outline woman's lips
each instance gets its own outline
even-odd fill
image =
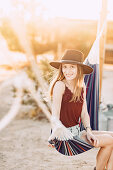
[[[72,76],[72,74],[70,75],[65,75],[68,77]]]

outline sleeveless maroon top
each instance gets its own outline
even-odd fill
[[[69,102],[71,99],[73,94],[70,89],[66,86],[65,85],[65,89],[62,99],[60,114],[60,119],[63,125],[68,128],[69,127],[77,125],[79,122],[79,118],[81,115],[83,103],[83,89],[81,93],[80,101],[75,101]]]

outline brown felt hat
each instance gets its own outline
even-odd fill
[[[55,68],[58,69],[60,65],[60,64],[64,63],[71,64],[77,64],[81,66],[82,68],[83,66],[83,74],[89,74],[93,72],[93,68],[92,68],[89,66],[83,63],[84,59],[84,54],[80,51],[72,49],[69,49],[65,51],[63,56],[62,56],[61,60],[57,61],[50,62],[50,65]]]

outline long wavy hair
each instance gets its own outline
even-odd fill
[[[72,100],[71,98],[70,102],[75,101],[80,101],[81,99],[81,95],[83,88],[84,79],[83,72],[83,68],[79,65],[77,65],[77,73],[75,81],[76,82],[75,84],[74,91],[72,96]],[[50,96],[52,100],[53,90],[54,86],[57,81],[63,81],[61,80],[65,79],[64,75],[62,71],[62,64],[61,64],[58,70],[54,75],[52,80],[50,84]]]

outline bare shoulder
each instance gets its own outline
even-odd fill
[[[63,93],[64,93],[65,87],[65,85],[63,81],[57,81],[55,84],[53,91],[56,92],[60,93],[58,92]]]

